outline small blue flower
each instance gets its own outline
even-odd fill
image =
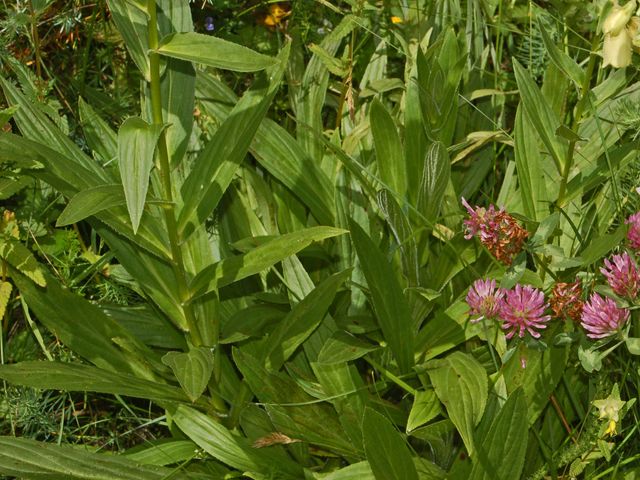
[[[209,31],[213,31],[215,28],[212,17],[206,17],[204,21],[204,25],[206,30]]]

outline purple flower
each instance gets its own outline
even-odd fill
[[[600,268],[601,273],[606,277],[609,284],[613,291],[618,295],[632,299],[636,298],[640,289],[640,273],[635,263],[628,253],[624,252],[623,254],[611,256],[611,261],[605,259],[604,263],[605,267]]]
[[[504,295],[503,290],[497,288],[495,280],[486,280],[478,279],[473,284],[469,290],[466,300],[470,308],[469,314],[479,316],[471,320],[472,324],[478,322],[485,318],[489,318],[496,317],[499,311],[499,302]]]
[[[593,293],[588,302],[584,305],[581,318],[581,324],[587,332],[587,336],[594,339],[603,338],[612,335],[622,327],[626,323],[629,318],[629,312],[627,309],[619,308],[613,300],[609,298],[604,298],[597,293]]]
[[[630,225],[628,230],[627,237],[630,247],[636,250],[640,250],[640,211],[628,217],[625,223]]]
[[[523,338],[527,330],[533,338],[539,338],[541,334],[535,330],[546,328],[546,323],[551,319],[550,315],[544,315],[544,310],[549,306],[545,301],[543,292],[528,285],[524,286],[517,284],[514,289],[506,291],[499,305],[499,315],[503,322],[502,328],[509,331],[506,336],[508,340],[517,333],[519,337]]]

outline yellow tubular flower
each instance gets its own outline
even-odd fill
[[[603,23],[602,30],[604,35],[603,56],[603,68],[609,65],[615,68],[622,68],[628,66],[631,62],[633,42],[638,31],[638,18],[632,16],[636,6],[636,0],[631,0],[622,7],[618,5],[617,0],[614,0],[614,4],[610,12]]]

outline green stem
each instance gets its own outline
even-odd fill
[[[203,344],[202,339],[196,321],[192,305],[188,302],[189,294],[187,275],[185,270],[177,224],[171,177],[171,170],[165,132],[163,130],[158,142],[159,173],[165,202],[163,208],[172,257],[172,266],[183,310],[189,331],[191,343],[197,347]],[[149,44],[150,84],[152,116],[154,125],[164,125],[162,109],[160,70],[160,59],[157,50],[159,44],[158,37],[156,0],[147,0],[147,5],[149,17],[148,30]]]
[[[416,390],[401,379],[392,373],[374,360],[368,357],[363,357],[374,369],[378,370],[381,374],[401,388],[412,395],[416,396]]]

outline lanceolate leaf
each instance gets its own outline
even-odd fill
[[[370,110],[370,117],[371,129],[376,152],[376,159],[379,171],[380,178],[389,189],[401,198],[405,196],[407,187],[406,168],[402,147],[395,122],[385,107],[378,100],[374,100],[371,105]]]
[[[204,224],[204,220],[211,214],[229,185],[236,171],[246,155],[250,144],[278,88],[286,67],[290,47],[288,43],[279,54],[277,64],[268,70],[256,86],[244,95],[236,105],[227,119],[219,128],[214,136],[196,160],[193,168],[183,185],[182,192],[184,203],[178,222],[180,229],[185,237]]]
[[[407,372],[414,364],[413,350],[414,340],[413,324],[408,305],[403,293],[395,272],[390,264],[377,247],[357,223],[351,220],[350,225],[352,239],[371,293],[371,300],[384,336],[398,364],[400,371]]]
[[[486,371],[472,356],[461,352],[456,352],[441,360],[433,360],[427,364],[427,371],[440,401],[444,404],[451,420],[456,427],[462,438],[471,457],[475,451],[475,445],[473,435],[474,428],[480,421],[484,412],[488,396],[488,383]]]
[[[118,373],[87,365],[42,361],[26,361],[17,364],[7,365],[0,365],[0,378],[14,384],[44,389],[56,389],[68,391],[85,391],[125,395],[127,396],[173,402],[189,402],[181,389],[172,386],[138,378],[124,373]]]
[[[308,229],[284,235],[268,242],[244,254],[225,259],[201,271],[193,280],[190,287],[194,295],[201,295],[218,288],[229,284],[260,272],[307,247],[313,242],[321,240],[346,233],[345,230],[332,227],[312,227]]]
[[[524,464],[528,437],[527,406],[522,389],[517,389],[510,396],[497,415],[493,420],[486,435],[478,439],[476,456],[472,458],[474,464],[469,480],[507,480],[520,478]]]
[[[30,250],[17,240],[0,237],[0,257],[33,281],[40,286],[46,286],[46,281],[43,272]]]
[[[91,453],[77,448],[49,444],[26,439],[11,437],[0,437],[0,472],[4,475],[32,480],[51,480],[55,479],[78,480],[164,480],[170,478],[178,480],[190,479],[192,475],[176,474],[174,469],[143,465],[131,461],[125,458],[112,455]]]
[[[410,451],[401,435],[393,426],[388,419],[381,414],[370,408],[366,408],[363,423],[363,432],[365,452],[374,475],[377,480],[418,480],[418,475]]]
[[[147,14],[127,2],[127,0],[108,0],[109,9],[114,22],[116,25],[133,60],[145,79],[149,82],[150,74],[150,70],[147,52],[149,50],[148,37]]]
[[[292,462],[279,460],[275,463],[268,451],[251,448],[246,439],[233,434],[218,422],[191,408],[179,405],[171,417],[177,426],[197,445],[219,461],[243,472],[252,472],[262,474],[268,478],[279,478],[297,480],[305,477],[301,467]]]
[[[131,117],[124,122],[118,132],[118,161],[127,207],[135,234],[138,229],[144,208],[149,184],[149,178],[154,162],[154,153],[159,137],[164,126],[147,123],[139,117]]]
[[[242,72],[252,72],[262,70],[276,64],[279,60],[256,52],[246,47],[212,36],[192,32],[171,34],[163,39],[158,51],[162,55],[183,60],[186,60],[227,70]]]
[[[101,157],[104,162],[109,162],[117,157],[117,135],[89,104],[84,101],[80,98],[78,104],[81,122],[84,135],[90,148]]]
[[[122,185],[112,184],[95,187],[84,190],[72,197],[63,211],[57,219],[56,226],[63,226],[75,223],[104,210],[116,206],[125,204],[125,199]]]
[[[451,166],[450,168],[449,157],[446,148],[441,142],[435,142],[429,148],[425,159],[419,194],[419,208],[428,221],[433,225],[437,219],[450,176]]]
[[[194,402],[201,396],[205,389],[213,372],[214,362],[213,354],[210,349],[202,347],[195,347],[190,349],[188,353],[174,352],[169,352],[162,358],[162,362],[171,368],[183,389],[191,401]]]

